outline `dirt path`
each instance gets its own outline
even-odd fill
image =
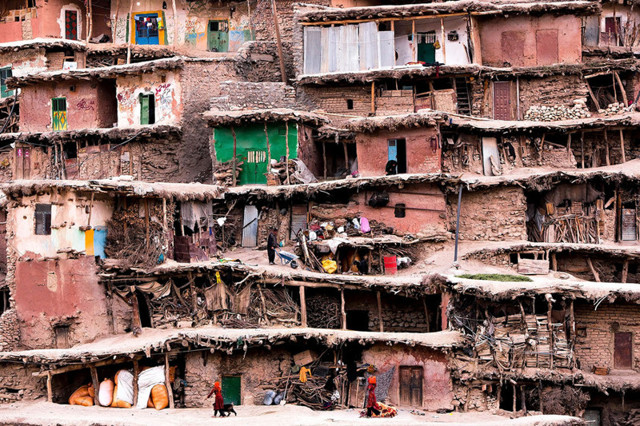
[[[420,415],[411,414],[408,410],[401,409],[397,417],[390,419],[373,419],[359,418],[359,411],[354,409],[322,412],[316,412],[304,407],[292,405],[280,406],[244,406],[236,407],[239,416],[235,417],[213,419],[211,409],[179,409],[158,411],[151,409],[138,410],[97,407],[84,407],[38,402],[0,405],[0,425],[42,425],[95,426],[100,425],[145,426],[149,425],[166,426],[193,426],[217,424],[234,425],[261,424],[259,426],[310,425],[363,425],[367,424],[402,425],[423,425],[447,423],[448,425],[465,424],[480,424],[488,426],[519,425],[539,426],[579,424],[579,419],[566,416],[536,416],[513,419],[487,413],[451,413],[447,414],[427,413]]]

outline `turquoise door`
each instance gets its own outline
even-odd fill
[[[210,20],[208,26],[208,50],[214,52],[228,52],[229,38],[228,22],[225,20]]]
[[[231,403],[235,405],[241,405],[241,376],[224,376],[222,379],[222,393],[225,405]]]
[[[135,36],[136,44],[141,45],[159,45],[158,13],[152,13],[150,14],[139,14],[135,16]]]

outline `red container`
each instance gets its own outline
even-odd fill
[[[388,275],[395,275],[397,272],[397,260],[396,256],[390,256],[386,257],[385,255],[384,260],[384,264],[385,274]]]

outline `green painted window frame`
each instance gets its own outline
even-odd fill
[[[140,125],[150,125],[155,124],[155,97],[153,94],[145,93],[141,93],[139,96],[140,110]],[[145,103],[147,104],[145,109]]]
[[[6,79],[12,76],[12,69],[9,65],[9,67],[4,67],[0,68],[0,97],[3,98],[9,97],[14,95],[14,90],[8,90],[6,84]]]
[[[67,130],[68,115],[66,97],[55,97],[57,98],[52,98],[51,102],[52,124],[52,129],[55,131],[60,131]],[[62,124],[60,121],[55,115],[56,112],[64,112],[65,121]]]

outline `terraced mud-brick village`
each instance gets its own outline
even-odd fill
[[[401,424],[454,421],[471,424],[639,425],[640,413],[640,4],[634,0],[458,0],[423,3],[403,0],[91,0],[5,0],[0,7],[0,424],[209,424],[213,421],[273,424],[365,424],[373,421]],[[214,404],[219,413],[232,419],[212,419]]]

